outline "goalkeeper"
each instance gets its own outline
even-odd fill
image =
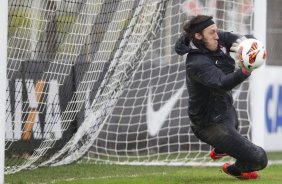
[[[175,46],[176,52],[180,55],[188,54],[186,60],[186,79],[189,96],[189,103],[188,112],[191,122],[191,128],[195,135],[200,139],[213,147],[210,155],[212,159],[218,159],[226,155],[233,157],[237,160],[234,164],[228,163],[224,163],[222,170],[226,173],[240,179],[255,179],[259,177],[257,171],[266,167],[268,162],[266,152],[261,147],[257,146],[241,135],[238,131],[238,127],[239,121],[233,104],[233,100],[231,90],[250,76],[252,71],[243,67],[235,68],[235,60],[229,55],[230,51],[236,51],[240,36],[227,32],[219,32],[211,16],[199,15],[192,18],[190,21],[183,24],[184,33],[178,40]]]

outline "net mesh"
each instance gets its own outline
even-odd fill
[[[164,15],[160,29],[146,53],[146,57],[142,61],[128,85],[123,91],[113,110],[104,123],[104,125],[94,143],[88,151],[87,158],[95,162],[107,162],[119,164],[176,165],[216,165],[221,163],[211,163],[209,156],[210,147],[196,138],[191,131],[187,114],[188,98],[185,81],[186,76],[185,71],[185,57],[179,57],[174,51],[174,44],[179,37],[182,31],[182,22],[187,19],[187,16],[198,14],[208,14],[214,16],[220,30],[231,30],[242,33],[250,32],[251,24],[251,14],[240,12],[246,4],[229,1],[169,1],[166,6]],[[247,96],[248,98],[248,82],[246,82],[233,91],[233,95],[235,100],[234,104],[238,112],[240,121],[240,132],[245,136],[249,138],[250,129],[249,122]]]
[[[192,133],[189,127],[189,119],[187,115],[188,96],[185,85],[185,57],[178,56],[174,51],[174,44],[182,31],[182,22],[187,19],[187,15],[204,14],[213,15],[220,29],[243,33],[251,32],[252,12],[252,1],[246,0],[235,1],[225,0],[189,0],[185,1],[155,0],[127,0],[115,1],[93,0],[64,0],[33,1],[9,0],[9,7],[8,63],[7,74],[8,80],[6,106],[6,127],[5,172],[10,173],[26,168],[32,168],[45,165],[59,165],[73,162],[84,157],[90,161],[123,164],[170,164],[185,165],[206,163],[210,147],[197,139]],[[248,112],[248,81],[234,90],[235,106],[239,113],[240,123],[240,132],[249,138],[250,130]]]

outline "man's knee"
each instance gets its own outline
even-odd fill
[[[260,147],[259,146],[257,152],[255,156],[255,161],[254,166],[255,164],[255,170],[259,170],[263,169],[267,166],[268,162],[267,154],[266,154],[265,150]]]

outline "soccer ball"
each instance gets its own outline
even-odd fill
[[[255,39],[246,39],[239,44],[238,49],[238,53],[240,61],[242,61],[243,64],[245,68],[250,69],[255,69],[259,67],[265,63],[266,61],[266,50],[263,44],[259,41]]]

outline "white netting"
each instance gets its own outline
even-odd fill
[[[182,1],[162,0],[134,0],[109,1],[99,0],[32,1],[10,0],[9,5],[8,73],[6,121],[6,174],[25,168],[51,164],[57,165],[73,162],[85,155],[90,160],[123,164],[168,164],[183,165],[198,164],[205,160],[210,147],[195,139],[189,127],[189,119],[187,115],[187,106],[188,96],[185,85],[185,57],[179,57],[174,51],[174,44],[182,31],[182,23],[188,15],[202,13],[213,15],[220,29],[243,33],[250,32],[252,19],[252,1],[243,0],[239,1],[195,0]],[[236,106],[238,110],[241,124],[240,130],[244,135],[249,136],[248,105],[247,101],[248,91],[247,81],[234,92]]]
[[[186,1],[181,3],[181,1],[169,1],[166,5],[165,12],[160,29],[151,44],[142,63],[137,69],[129,84],[123,91],[116,105],[104,123],[104,125],[94,143],[87,154],[87,158],[96,162],[105,162],[121,164],[135,164],[160,165],[164,164],[175,165],[213,165],[217,163],[207,163],[211,159],[207,156],[211,147],[201,142],[194,136],[189,127],[189,119],[187,115],[188,95],[186,90],[185,77],[185,57],[179,57],[174,51],[174,44],[179,37],[182,30],[182,22],[187,18],[183,11],[189,15],[202,13],[206,14],[213,15],[220,30],[230,30],[235,32],[246,33],[251,27],[251,3],[247,13],[242,12],[243,7],[248,5],[231,1]],[[246,82],[234,91],[235,106],[239,113],[240,123],[240,132],[249,138],[250,129],[249,122],[247,97],[248,93],[248,82]],[[236,17],[235,21],[232,17]]]

